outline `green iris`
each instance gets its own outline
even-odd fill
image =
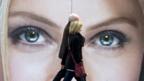
[[[107,34],[103,34],[105,35],[100,36],[100,43],[105,46],[109,46],[113,43],[114,39],[112,35]]]
[[[39,38],[39,33],[38,32],[33,30],[28,30],[30,31],[26,31],[25,35],[25,39],[29,42],[33,42],[32,43],[37,41]]]

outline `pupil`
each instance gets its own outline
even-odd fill
[[[107,34],[105,37],[104,35],[104,40],[108,42],[110,38]]]
[[[113,37],[110,35],[104,35],[100,37],[100,41],[102,45],[107,46],[111,45],[113,42]]]
[[[25,37],[28,42],[36,42],[38,40],[39,36],[38,32],[31,30],[29,31],[27,31],[25,35]]]

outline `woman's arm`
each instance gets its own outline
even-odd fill
[[[67,44],[67,42],[69,31],[70,22],[69,21],[64,30],[62,41],[60,48],[59,54],[59,58],[63,58],[63,54],[64,54]]]
[[[67,57],[68,49],[66,47],[63,53],[62,62],[61,60],[61,65],[65,65],[66,57]]]

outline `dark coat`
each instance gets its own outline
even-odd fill
[[[78,63],[82,62],[82,47],[84,46],[84,42],[85,40],[83,36],[79,33],[74,33],[76,34],[69,34],[69,45],[66,47],[64,53],[61,64],[65,65],[66,69],[70,69],[74,70],[74,63],[73,59],[75,60],[77,64]],[[70,53],[74,56],[73,57],[72,59],[72,57],[69,52],[69,48],[68,50],[69,47],[68,46],[70,46],[70,51],[73,53]]]

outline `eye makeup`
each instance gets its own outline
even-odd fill
[[[13,40],[11,41],[15,44],[18,44],[22,42],[23,42],[23,44],[29,45],[33,45],[48,44],[52,44],[52,43],[54,40],[54,38],[48,33],[44,30],[39,27],[34,26],[30,25],[26,25],[26,26],[19,27],[14,30],[11,32],[9,32],[9,37]],[[39,41],[39,40],[43,40],[44,41]]]
[[[100,32],[99,32],[94,35],[90,38],[91,42],[91,43],[93,46],[97,46],[105,48],[116,48],[123,47],[124,46],[127,41],[128,43],[128,39],[126,35],[116,30],[105,30]]]
[[[40,17],[34,16],[35,17],[31,16],[27,15],[29,14],[25,15],[20,13],[19,14],[11,15],[9,17],[9,23],[8,21],[9,25],[8,32],[10,33],[19,28],[24,28],[30,26],[31,26],[38,30],[42,30],[45,34],[46,35],[50,37],[51,37],[54,42],[58,43],[60,42],[59,40],[61,36],[57,36],[62,34],[61,31],[63,30],[59,29],[62,27],[60,27],[53,22],[54,21],[49,22],[49,20],[39,18],[41,19],[38,18]]]

